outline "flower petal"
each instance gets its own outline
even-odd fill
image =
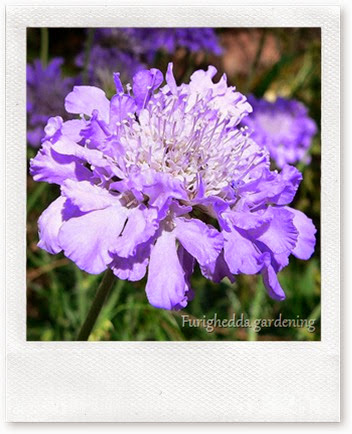
[[[294,225],[298,231],[298,237],[296,245],[292,252],[296,257],[300,259],[307,260],[310,258],[314,251],[316,241],[315,237],[316,229],[311,219],[306,216],[305,214],[298,210],[287,207],[285,208],[290,211],[294,215],[293,220]]]
[[[280,173],[270,171],[268,167],[263,168],[261,176],[256,178],[253,182],[244,183],[243,185],[238,187],[238,190],[241,195],[246,195],[247,203],[254,205],[267,204],[270,202],[279,205],[285,205],[290,203],[293,199],[295,195],[302,178],[302,174],[293,166],[286,165]]]
[[[229,267],[231,273],[236,274],[242,273],[249,274],[255,274],[261,270],[262,266],[262,253],[255,245],[245,231],[244,231],[234,229],[229,232],[227,231],[222,231],[224,239],[224,258]]]
[[[121,237],[119,237],[118,242],[115,249],[111,251],[118,256],[126,258],[135,255],[137,246],[145,242],[154,235],[159,226],[157,219],[157,213],[155,209],[149,209],[142,205],[138,208],[135,208],[130,211],[129,216]]]
[[[92,86],[74,86],[73,91],[68,94],[65,100],[65,108],[67,112],[75,114],[85,114],[92,117],[94,110],[98,110],[99,114],[99,118],[103,120],[107,123],[109,122],[109,117],[110,105],[109,101],[106,96],[104,91],[99,88]]]
[[[138,246],[133,256],[125,257],[120,257],[116,255],[110,254],[113,259],[109,266],[117,277],[123,280],[136,281],[140,280],[144,277],[148,263],[150,254],[151,243],[145,243]]]
[[[134,75],[133,80],[133,92],[138,107],[143,109],[149,100],[152,93],[156,89],[160,86],[163,80],[163,76],[160,70],[153,68],[149,70],[143,70]]]
[[[117,94],[112,97],[110,107],[110,121],[109,126],[112,130],[116,129],[116,123],[120,123],[127,118],[129,114],[134,114],[136,110],[136,104],[134,100],[131,96],[127,95],[121,95]]]
[[[50,204],[48,208],[43,212],[39,218],[38,222],[39,234],[39,238],[38,247],[43,249],[52,254],[58,253],[62,250],[59,244],[58,239],[58,234],[60,229],[63,222],[62,212],[63,208],[66,198],[61,196]]]
[[[272,218],[270,222],[257,229],[247,231],[255,240],[263,243],[275,254],[287,253],[292,252],[296,244],[298,236],[298,232],[293,222],[293,216],[290,212],[283,208],[275,207],[270,207],[267,213],[271,214]]]
[[[64,221],[72,217],[77,217],[82,215],[79,209],[66,198],[61,196],[49,205],[49,206],[41,215],[38,220],[39,234],[39,239],[38,246],[50,253],[55,254],[62,250],[58,239],[59,231]]]
[[[78,207],[83,212],[87,212],[106,208],[113,205],[119,205],[120,203],[117,197],[108,192],[107,190],[92,184],[90,182],[86,181],[77,182],[72,180],[65,180],[61,187],[61,191],[62,195],[70,199],[72,203]]]
[[[181,246],[183,245],[179,245],[177,253],[178,253],[178,257],[185,274],[185,280],[187,287],[186,293],[187,295],[187,300],[189,301],[193,300],[194,296],[194,292],[191,286],[191,277],[194,270],[195,263],[195,259]]]
[[[69,219],[67,222],[64,222],[59,232],[59,243],[64,251],[65,255],[70,259],[75,262],[77,266],[83,270],[93,274],[98,274],[105,270],[107,266],[111,261],[109,250],[115,247],[119,236],[122,230],[127,217],[124,208],[115,205],[104,209],[90,212],[79,217]]]
[[[72,179],[78,181],[89,179],[91,176],[91,172],[85,167],[83,165],[80,159],[72,155],[64,155],[55,151],[51,143],[47,141],[42,144],[42,147],[35,158],[31,159],[30,164],[30,172],[35,181],[45,181],[49,183],[53,183],[60,184],[67,179]]]
[[[174,233],[163,231],[153,247],[151,252],[146,289],[147,298],[152,305],[156,307],[170,310],[182,308],[187,305],[188,297],[187,293],[189,289],[185,276],[185,272],[182,267],[176,249],[176,239]]]
[[[276,300],[280,301],[285,300],[286,296],[277,278],[277,276],[270,262],[269,254],[265,254],[268,255],[264,261],[267,264],[263,268],[261,274],[262,274],[263,282],[267,290],[270,297]]]
[[[217,257],[216,261],[204,266],[200,266],[202,274],[207,278],[213,281],[213,282],[220,283],[223,278],[227,276],[232,283],[235,281],[234,277],[229,268],[224,258],[224,254],[222,251],[218,257]]]
[[[68,156],[75,157],[83,162],[82,163],[87,163],[92,166],[96,169],[102,169],[108,173],[117,176],[123,176],[121,170],[117,167],[115,162],[101,151],[97,149],[89,149],[88,147],[82,146],[70,140],[65,136],[61,136],[59,140],[52,145],[52,149],[59,154],[63,156]],[[87,171],[91,174],[93,172]]]
[[[292,202],[301,181],[303,177],[296,167],[288,165],[285,165],[281,171],[278,176],[280,182],[283,187],[280,193],[274,198],[276,205],[284,205]]]
[[[176,237],[187,251],[194,257],[195,257],[199,264],[205,266],[208,264],[215,262],[223,247],[223,238],[220,232],[208,225],[197,219],[188,219],[179,217],[175,219],[176,226],[174,230]]]
[[[239,212],[231,210],[223,212],[222,217],[231,224],[236,227],[243,230],[256,229],[261,228],[265,224],[269,223],[273,218],[271,214],[267,212],[261,214],[257,213],[249,212]]]
[[[85,120],[80,119],[72,119],[74,120],[69,120],[63,123],[62,126],[61,130],[63,135],[67,136],[70,140],[77,142],[79,142],[82,138],[81,134],[80,134],[82,129],[85,128],[86,124]]]

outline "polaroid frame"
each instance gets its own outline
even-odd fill
[[[7,361],[7,420],[18,422],[339,422],[340,390],[339,382],[340,348],[340,120],[340,7],[309,6],[289,7],[254,6],[164,7],[157,7],[73,6],[16,6],[7,8],[6,51],[6,335]],[[111,27],[115,26],[218,27],[322,27],[322,158],[321,162],[322,292],[322,336],[319,342],[26,342],[26,70],[26,27]]]

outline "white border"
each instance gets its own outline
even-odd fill
[[[310,422],[339,421],[339,360],[340,226],[339,75],[339,7],[272,7],[268,6],[210,7],[136,7],[20,6],[7,8],[6,55],[6,233],[7,271],[6,286],[7,387],[7,421],[114,422],[263,422]],[[26,182],[25,105],[26,27],[148,26],[291,27],[321,27],[323,47],[322,128],[322,342],[140,342],[54,343],[26,342],[25,217]]]

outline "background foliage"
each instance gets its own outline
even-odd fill
[[[157,309],[148,304],[144,291],[145,279],[139,282],[117,281],[91,335],[90,340],[320,340],[320,137],[317,133],[311,149],[312,161],[309,166],[298,165],[304,176],[293,206],[303,211],[312,218],[318,230],[316,252],[309,261],[300,261],[292,256],[289,266],[278,275],[287,297],[284,302],[275,302],[268,297],[258,276],[240,276],[233,285],[228,280],[216,285],[203,278],[198,269],[192,280],[196,295],[194,300],[181,312],[171,312]],[[168,61],[172,60],[175,64],[175,71],[179,82],[187,80],[194,70],[213,64],[218,68],[218,77],[226,71],[230,83],[243,93],[251,93],[271,99],[278,95],[298,99],[306,105],[312,118],[320,126],[321,79],[320,60],[320,29],[276,29],[216,29],[224,50],[223,56],[214,57],[203,54],[192,55],[181,49],[171,55],[159,52],[154,66],[165,72]],[[27,284],[27,340],[55,341],[60,340],[74,340],[88,310],[101,277],[84,273],[61,254],[53,256],[38,248],[37,221],[40,214],[59,194],[58,186],[42,183],[35,183],[28,175],[27,216],[28,251]],[[75,65],[74,58],[87,44],[87,32],[83,29],[48,29],[48,50],[40,29],[28,29],[28,61],[46,55],[48,59],[59,55],[65,59],[64,68],[65,75],[72,76],[81,72]],[[233,314],[249,319],[281,317],[291,319],[310,318],[315,320],[316,332],[310,333],[304,328],[264,328],[258,333],[248,328],[217,328],[210,334],[202,327],[182,327],[182,315],[187,315],[191,318],[213,318],[215,313],[219,319],[231,318]],[[28,160],[35,155],[36,150],[28,146]]]

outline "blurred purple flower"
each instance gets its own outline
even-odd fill
[[[97,28],[94,34],[94,42],[89,55],[88,71],[89,83],[110,90],[113,83],[112,79],[113,73],[119,71],[122,83],[127,84],[138,71],[146,68],[146,64],[152,64],[158,51],[163,50],[170,54],[175,52],[177,48],[183,47],[193,52],[203,51],[214,54],[221,54],[221,49],[215,31],[209,28]],[[85,57],[85,52],[81,51],[76,58],[76,65],[84,69]]]
[[[92,85],[101,86],[105,89],[109,89],[114,88],[113,73],[119,70],[120,74],[120,78],[123,83],[128,83],[137,72],[145,68],[145,67],[133,54],[126,52],[115,46],[105,47],[95,44],[90,51],[88,67],[87,66],[88,80]],[[76,58],[76,65],[83,69],[85,61],[85,53],[81,52]]]
[[[302,178],[299,170],[286,165],[281,173],[270,171],[269,154],[243,132],[238,124],[252,110],[245,97],[228,84],[225,75],[215,84],[212,80],[217,71],[214,67],[194,72],[189,84],[176,85],[170,63],[166,76],[166,84],[161,87],[164,77],[158,69],[140,71],[133,77],[133,92],[125,92],[118,75],[114,75],[116,93],[109,101],[101,89],[89,86],[78,86],[66,97],[65,106],[69,113],[81,115],[79,119],[63,122],[61,116],[50,119],[42,147],[30,165],[34,180],[60,184],[62,194],[44,211],[39,220],[40,247],[53,254],[61,251],[82,269],[95,275],[110,267],[118,278],[134,281],[142,279],[148,270],[146,291],[149,302],[156,307],[167,309],[182,309],[193,296],[190,280],[196,261],[205,277],[216,282],[227,276],[233,282],[233,275],[260,273],[270,296],[278,300],[285,299],[276,274],[288,264],[290,253],[301,259],[308,259],[314,251],[316,230],[311,220],[299,211],[289,207]]]
[[[270,102],[264,99],[257,99],[250,95],[248,98],[253,108],[253,113],[244,120],[243,124],[249,127],[252,139],[262,146],[267,148],[271,157],[279,168],[283,168],[285,164],[294,164],[301,161],[309,165],[310,159],[308,153],[313,137],[317,131],[317,127],[314,121],[309,117],[307,109],[301,102],[290,99],[279,98],[274,102]]]
[[[63,62],[63,58],[53,58],[45,68],[38,58],[31,64],[27,64],[27,139],[29,144],[34,147],[39,147],[43,136],[45,126],[49,118],[55,115],[65,116],[64,102],[64,98],[74,85],[74,79],[62,77],[61,67]]]
[[[191,53],[201,51],[212,54],[219,55],[223,52],[219,43],[218,38],[213,28],[104,28],[96,30],[96,39],[99,43],[103,44],[110,40],[110,44],[117,46],[121,49],[126,49],[138,56],[144,55],[146,59],[149,63],[154,61],[156,53],[160,50],[163,50],[170,54],[174,53],[177,48],[187,48]]]

